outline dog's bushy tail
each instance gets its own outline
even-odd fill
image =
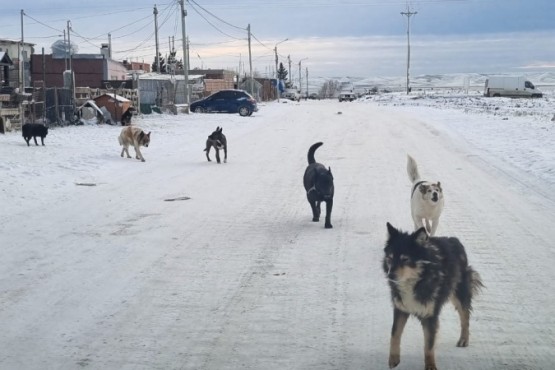
[[[459,289],[465,290],[464,291],[461,297],[461,303],[463,307],[467,309],[472,310],[472,300],[484,287],[482,280],[478,272],[474,270],[471,266],[467,266],[465,272],[464,270],[462,278],[463,280],[463,284],[459,286]]]
[[[473,296],[477,294],[485,287],[482,281],[480,274],[476,271],[470,266],[467,267],[467,272],[470,276],[470,283],[471,289]]]
[[[314,155],[315,151],[324,143],[320,142],[317,142],[310,147],[307,155],[308,163],[309,164],[317,163],[316,162]]]
[[[123,141],[121,136],[122,135],[118,136],[118,140],[121,147],[123,145]]]
[[[415,160],[409,155],[407,155],[407,171],[409,178],[412,183],[414,183],[420,180],[420,176],[419,174],[417,165]]]

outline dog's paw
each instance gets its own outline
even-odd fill
[[[468,338],[464,338],[462,337],[458,340],[457,345],[457,347],[468,347],[469,343],[469,342]]]
[[[315,222],[319,222],[319,217],[313,217],[312,221]]]
[[[328,229],[330,229],[334,227],[330,224],[332,223],[327,223],[329,224],[325,224],[325,228]]]
[[[389,369],[394,368],[398,366],[400,362],[400,355],[390,355],[389,358]]]

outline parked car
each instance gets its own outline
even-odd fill
[[[250,116],[254,112],[258,111],[257,102],[252,96],[245,91],[241,90],[230,89],[226,90],[221,90],[203,99],[191,103],[190,108],[191,111],[197,113],[238,113],[242,116]]]
[[[282,97],[293,101],[299,101],[301,100],[301,96],[297,91],[293,90],[288,90],[282,94]]]
[[[308,98],[314,100],[318,99],[319,100],[320,98],[318,94],[316,93],[311,93]]]
[[[341,92],[339,95],[339,102],[348,101],[352,101],[356,99],[356,95],[354,93],[350,92]]]

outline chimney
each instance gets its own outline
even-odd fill
[[[110,58],[110,54],[109,45],[110,44],[104,43],[100,45],[102,46],[101,47],[100,52],[104,57],[105,59],[109,59]]]

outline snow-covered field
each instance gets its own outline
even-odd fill
[[[43,147],[28,147],[17,131],[0,137],[0,369],[387,369],[392,312],[388,288],[380,266],[387,222],[406,230],[411,228],[409,205],[410,184],[406,172],[406,154],[414,156],[424,178],[442,181],[447,202],[437,233],[458,236],[466,246],[471,264],[481,274],[487,288],[476,298],[469,348],[455,348],[458,337],[458,317],[451,305],[444,308],[436,353],[439,369],[552,369],[555,365],[555,295],[549,285],[554,280],[555,200],[554,96],[534,101],[471,97],[413,96],[393,94],[351,103],[320,101],[263,104],[251,118],[234,115],[152,115],[138,118],[134,123],[152,133],[151,146],[142,150],[146,162],[119,157],[118,126],[82,126],[51,129]],[[315,158],[333,169],[336,191],[331,231],[312,221],[302,182],[308,147],[316,141],[324,141]],[[400,370],[423,368],[423,334],[418,322],[411,318],[403,336]],[[208,163],[203,155],[204,140],[218,126],[222,126],[230,144],[228,164]],[[165,201],[183,196],[190,200]]]

